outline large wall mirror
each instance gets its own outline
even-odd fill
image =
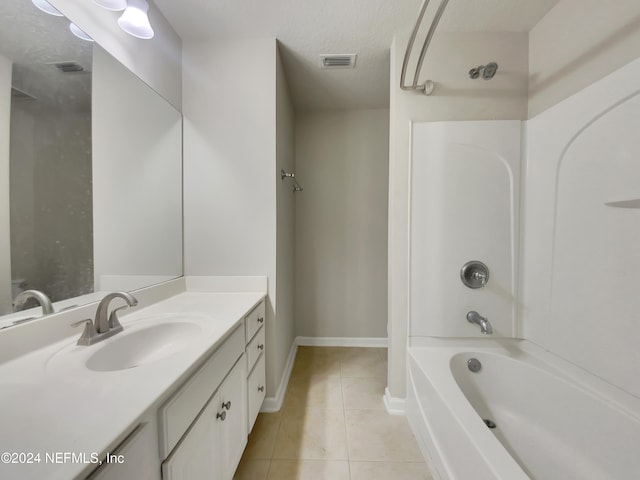
[[[138,289],[182,275],[182,119],[180,113],[97,44],[79,39],[70,32],[68,19],[43,13],[28,0],[2,0],[0,7],[0,316],[14,313],[13,299],[23,289],[41,290],[61,308],[93,301],[107,291]]]

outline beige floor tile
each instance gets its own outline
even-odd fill
[[[386,381],[379,378],[368,378],[346,377],[342,379],[342,385],[345,409],[368,409],[385,410],[383,398],[386,385]]]
[[[277,437],[273,455],[273,459],[309,459],[342,460],[348,459],[344,414],[343,410],[312,409],[304,410],[288,410],[284,412]]]
[[[350,462],[351,480],[432,480],[432,477],[426,464],[421,462],[420,463],[406,462]]]
[[[341,378],[334,376],[299,376],[291,378],[289,384],[282,409],[303,409],[308,408],[339,409],[343,408],[343,400]]]
[[[341,373],[340,366],[340,362],[337,356],[327,357],[320,356],[318,357],[305,358],[300,360],[296,360],[292,369],[291,377],[306,376],[329,376],[340,377]]]
[[[349,456],[350,461],[380,461],[417,462],[424,461],[416,441],[404,416],[392,416],[383,411],[369,410],[345,410]]]
[[[235,480],[266,480],[270,464],[270,460],[247,460],[243,459],[237,469],[233,478]]]
[[[386,378],[386,369],[385,364],[378,353],[372,349],[360,349],[363,351],[358,351],[343,355],[340,361],[341,367],[341,377],[379,378]]]
[[[350,476],[348,461],[297,460],[273,460],[269,472],[268,480],[349,480]]]
[[[250,459],[270,459],[272,455],[282,415],[280,412],[275,413],[260,413],[252,430],[249,436],[247,446],[244,451],[243,458]]]
[[[298,362],[303,362],[311,360],[330,359],[338,359],[345,348],[339,347],[322,347],[300,346],[297,350],[295,361]]]

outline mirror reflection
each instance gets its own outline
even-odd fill
[[[14,298],[23,290],[34,289],[45,293],[58,309],[93,301],[105,291],[136,289],[182,275],[181,114],[95,43],[78,39],[70,32],[68,20],[41,12],[30,1],[4,0],[0,5],[0,260],[0,315],[14,312]],[[38,303],[25,303],[30,308]]]

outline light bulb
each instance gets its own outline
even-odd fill
[[[149,39],[154,36],[154,32],[150,24],[147,14],[149,7],[146,0],[128,0],[128,5],[121,17],[118,20],[118,24],[122,30],[137,38],[145,39]]]
[[[127,0],[93,0],[94,3],[108,10],[115,11],[121,11],[127,9]]]
[[[94,40],[87,34],[76,25],[74,23],[70,23],[69,27],[71,32],[77,37],[81,39],[86,41],[93,42]]]
[[[45,0],[32,0],[32,2],[37,8],[46,13],[51,15],[58,16],[62,16],[64,15],[60,12],[47,1]]]

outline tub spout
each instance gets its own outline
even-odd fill
[[[492,327],[489,321],[486,317],[481,316],[478,312],[474,311],[468,312],[466,317],[468,322],[474,324],[478,325],[482,334],[488,334],[486,335],[492,334]]]

